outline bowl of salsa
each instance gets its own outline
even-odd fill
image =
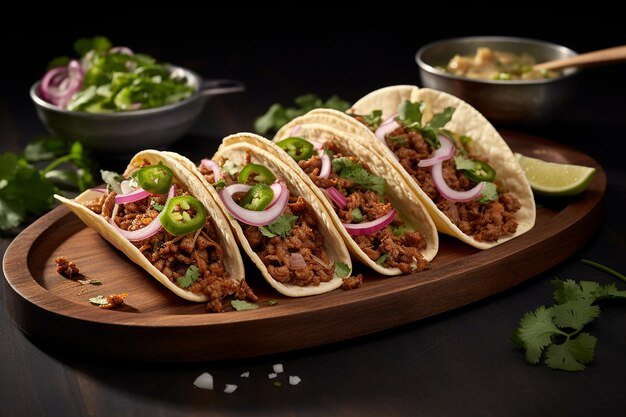
[[[560,71],[550,71],[536,70],[534,64],[577,55],[575,51],[560,45],[533,39],[497,36],[481,36],[449,39],[429,43],[418,50],[415,58],[419,69],[422,86],[448,92],[472,104],[491,121],[497,124],[512,124],[545,122],[553,119],[575,93],[577,69],[571,68]]]

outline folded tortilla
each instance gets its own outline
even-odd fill
[[[485,156],[496,172],[495,184],[500,188],[506,189],[519,200],[521,207],[515,214],[518,225],[516,231],[503,236],[495,241],[479,241],[459,229],[436,205],[421,188],[416,181],[400,164],[392,151],[367,128],[358,130],[361,134],[354,135],[361,144],[375,150],[386,158],[387,163],[398,171],[419,197],[433,218],[438,230],[461,240],[479,249],[488,249],[518,236],[528,231],[534,226],[536,214],[534,198],[529,184],[514,154],[501,136],[485,117],[467,103],[456,97],[446,93],[430,89],[420,89],[415,86],[401,85],[383,88],[370,93],[356,102],[349,111],[354,114],[368,114],[375,110],[381,110],[384,121],[397,111],[400,104],[406,100],[413,102],[424,102],[426,106],[422,120],[426,122],[435,114],[442,111],[447,107],[456,108],[452,118],[444,127],[457,134],[472,137],[472,149],[475,154]],[[314,109],[313,114],[319,111]]]
[[[173,182],[182,185],[206,207],[208,219],[212,222],[218,238],[218,243],[222,246],[224,255],[223,261],[225,270],[228,274],[228,279],[238,283],[244,280],[244,271],[243,262],[234,237],[226,219],[219,207],[206,191],[200,180],[193,175],[175,158],[170,155],[154,150],[146,150],[138,153],[134,156],[127,168],[126,175],[148,163],[152,165],[162,163],[171,169],[174,174]],[[207,295],[192,292],[175,284],[146,258],[133,243],[120,234],[105,218],[89,209],[84,205],[101,197],[103,193],[87,190],[72,200],[58,195],[54,196],[83,221],[86,225],[95,230],[136,264],[140,266],[161,283],[177,295],[187,300],[197,302],[206,302],[210,300]]]
[[[333,264],[340,262],[347,266],[348,270],[352,272],[352,263],[349,252],[318,197],[300,177],[295,171],[281,160],[255,144],[267,142],[267,139],[251,133],[237,133],[225,138],[217,152],[212,159],[221,167],[226,159],[240,166],[244,166],[248,163],[261,164],[267,168],[276,176],[277,180],[284,180],[292,196],[301,196],[304,200],[314,211],[317,221],[318,232],[324,237],[324,250]],[[339,276],[336,271],[330,281],[322,282],[317,285],[302,286],[278,281],[269,272],[265,264],[249,243],[240,224],[228,211],[214,187],[203,176],[194,163],[177,155],[171,155],[177,158],[189,172],[193,172],[195,176],[203,182],[205,188],[222,209],[237,237],[240,245],[256,265],[268,283],[281,294],[291,297],[300,297],[321,294],[339,288],[343,282],[343,276]]]
[[[352,133],[347,133],[348,129],[361,130],[361,124],[346,114],[332,110],[325,110],[325,112],[316,114],[310,113],[295,119],[279,130],[272,142],[253,136],[226,138],[223,145],[228,146],[236,140],[244,140],[252,144],[263,148],[273,155],[280,158],[294,172],[299,176],[301,182],[305,184],[322,204],[327,215],[333,223],[337,236],[343,240],[354,257],[374,270],[385,275],[398,275],[403,272],[397,267],[388,267],[373,260],[362,250],[345,228],[340,218],[336,213],[332,203],[292,158],[274,143],[294,135],[319,142],[331,141],[346,149],[367,165],[372,174],[385,179],[387,184],[385,196],[410,228],[421,233],[428,245],[420,252],[426,261],[431,261],[437,253],[439,242],[436,227],[420,200],[416,198],[409,186],[381,156],[361,145]],[[297,134],[290,134],[295,127],[299,130]]]

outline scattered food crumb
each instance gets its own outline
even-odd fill
[[[196,378],[193,384],[198,388],[203,389],[213,390],[213,379],[212,375],[206,372]]]
[[[274,372],[278,373],[282,373],[283,371],[283,364],[279,364],[281,363],[277,364],[274,364],[273,367]]]
[[[74,275],[79,275],[79,269],[75,263],[70,261],[67,257],[60,256],[55,258],[55,262],[57,266],[56,272],[66,277],[70,278]]]
[[[266,304],[269,306],[272,306],[278,304],[278,301],[273,299],[269,300],[268,300]]]
[[[270,373],[269,375],[268,373],[268,377],[269,379],[273,379],[277,377],[277,373]]]
[[[282,386],[282,382],[277,380],[275,381],[273,381],[273,385],[274,385],[278,387]]]
[[[224,392],[228,394],[230,394],[234,392],[237,388],[239,386],[232,384],[226,384],[225,387]]]
[[[342,280],[342,284],[341,288],[344,290],[350,290],[362,287],[363,285],[363,274],[359,274],[355,276],[344,277]]]
[[[78,280],[76,281],[82,285],[102,285],[102,283],[100,280],[94,279],[88,279],[84,280]]]
[[[248,371],[243,372],[240,376],[240,377],[244,378],[248,378],[250,376],[250,372]]]
[[[115,308],[124,304],[124,300],[128,295],[128,293],[121,293],[119,294],[113,294],[106,297],[99,295],[95,297],[89,298],[89,302],[95,305],[97,305],[101,308],[106,309],[111,309]]]
[[[289,384],[294,386],[299,384],[301,382],[301,378],[300,378],[297,376],[291,376],[290,374],[289,379]]]

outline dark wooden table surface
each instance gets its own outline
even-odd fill
[[[583,373],[570,373],[526,364],[509,339],[524,312],[552,302],[549,281],[556,277],[615,283],[622,290],[626,286],[607,275],[580,263],[581,258],[594,259],[626,274],[626,223],[623,216],[626,199],[626,173],[623,156],[615,149],[626,140],[626,79],[623,65],[587,69],[580,77],[579,93],[559,117],[542,126],[513,126],[508,128],[563,142],[592,156],[606,169],[608,180],[603,226],[581,251],[555,267],[507,291],[468,306],[375,335],[308,350],[238,361],[186,364],[113,362],[105,358],[48,349],[44,341],[30,339],[13,324],[3,304],[0,310],[0,416],[234,416],[245,415],[350,416],[363,415],[452,416],[622,416],[626,407],[626,302],[609,302],[602,305],[602,316],[588,328],[598,339],[595,360]],[[69,53],[72,38],[104,32],[116,41],[194,69],[206,77],[241,79],[248,87],[247,93],[215,99],[207,104],[202,118],[189,135],[170,147],[195,158],[211,151],[225,134],[251,129],[252,119],[276,101],[287,103],[300,94],[314,92],[326,97],[334,92],[352,101],[374,88],[399,83],[420,83],[412,55],[423,43],[440,38],[479,33],[445,24],[418,32],[348,28],[323,35],[303,30],[287,38],[282,30],[260,31],[242,43],[230,33],[209,28],[202,36],[184,31],[139,33],[103,25],[23,40],[8,46],[10,52],[44,50],[23,59],[25,65],[0,81],[0,151],[19,151],[37,135],[45,133],[28,98],[28,88],[40,75],[47,60],[59,52]],[[539,37],[566,45],[581,52],[625,43],[624,29],[616,22],[579,19],[576,23],[552,29],[498,24],[486,33]],[[194,389],[193,380],[204,371],[215,376],[216,391]],[[266,377],[276,362],[284,365],[280,388]],[[98,156],[103,168],[118,169],[124,161]],[[238,390],[229,395],[222,392],[225,383],[238,384]],[[287,375],[298,375],[303,381],[297,386],[288,385]],[[0,251],[3,255],[12,237],[0,237]],[[251,371],[248,379],[239,378],[243,371]]]

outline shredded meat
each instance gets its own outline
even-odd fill
[[[80,273],[78,268],[76,264],[65,257],[60,256],[55,258],[55,262],[57,266],[56,271],[58,273],[69,278]]]
[[[281,283],[300,286],[316,286],[323,282],[328,282],[333,278],[334,270],[334,265],[330,260],[324,248],[324,239],[322,234],[317,232],[317,218],[313,210],[301,196],[295,197],[291,196],[285,212],[298,217],[288,237],[277,236],[271,237],[264,236],[256,226],[243,225],[245,235],[250,245],[266,266],[269,273],[272,277]],[[306,268],[291,269],[291,254],[300,252],[306,264]]]
[[[392,229],[388,226],[383,229],[368,235],[354,236],[353,240],[366,255],[374,261],[378,261],[384,266],[390,268],[399,268],[403,273],[407,273],[424,270],[428,267],[428,263],[421,254],[422,250],[426,248],[426,240],[418,231],[405,231],[395,236]],[[364,188],[352,180],[340,177],[332,171],[328,178],[318,178],[321,165],[321,158],[314,156],[308,160],[299,162],[300,166],[304,171],[318,187],[334,186],[346,196],[347,202],[346,206],[342,208],[335,207],[335,211],[343,223],[357,223],[374,221],[386,215],[393,207],[386,199],[375,192]],[[329,141],[324,143],[324,148],[333,152],[334,157],[346,157],[360,164],[365,170],[369,171],[368,166],[335,142]],[[391,224],[398,230],[404,227],[404,222],[397,216]],[[355,220],[355,213],[362,217]]]
[[[224,265],[224,250],[219,242],[219,238],[214,225],[209,217],[201,230],[178,236],[173,236],[163,229],[149,238],[140,241],[132,242],[149,261],[174,284],[179,285],[178,280],[185,275],[192,265],[198,267],[198,277],[186,290],[199,294],[207,295],[210,300],[207,306],[208,311],[223,311],[222,301],[225,297],[234,296],[241,299],[256,300],[256,296],[244,281],[238,282],[232,281]],[[123,230],[132,231],[140,230],[153,222],[168,198],[164,195],[153,195],[137,201],[120,205],[114,219],[115,223]],[[105,217],[111,217],[113,212],[115,193],[111,192],[104,196],[87,204],[89,209]],[[189,195],[184,186],[178,184],[177,195]]]
[[[433,150],[418,132],[407,132],[404,127],[400,127],[390,133],[386,140],[388,146],[394,152],[403,168],[415,179],[422,189],[444,214],[462,231],[478,241],[493,242],[516,231],[518,224],[515,214],[521,207],[518,199],[510,193],[499,190],[499,196],[497,200],[486,203],[481,203],[477,200],[466,202],[453,202],[446,199],[439,194],[432,179],[430,167],[422,168],[418,167],[419,160],[430,158]],[[462,171],[457,170],[453,158],[443,162],[443,178],[453,190],[464,191],[468,190],[477,185],[464,175]],[[487,161],[479,155],[469,154],[469,158]]]

